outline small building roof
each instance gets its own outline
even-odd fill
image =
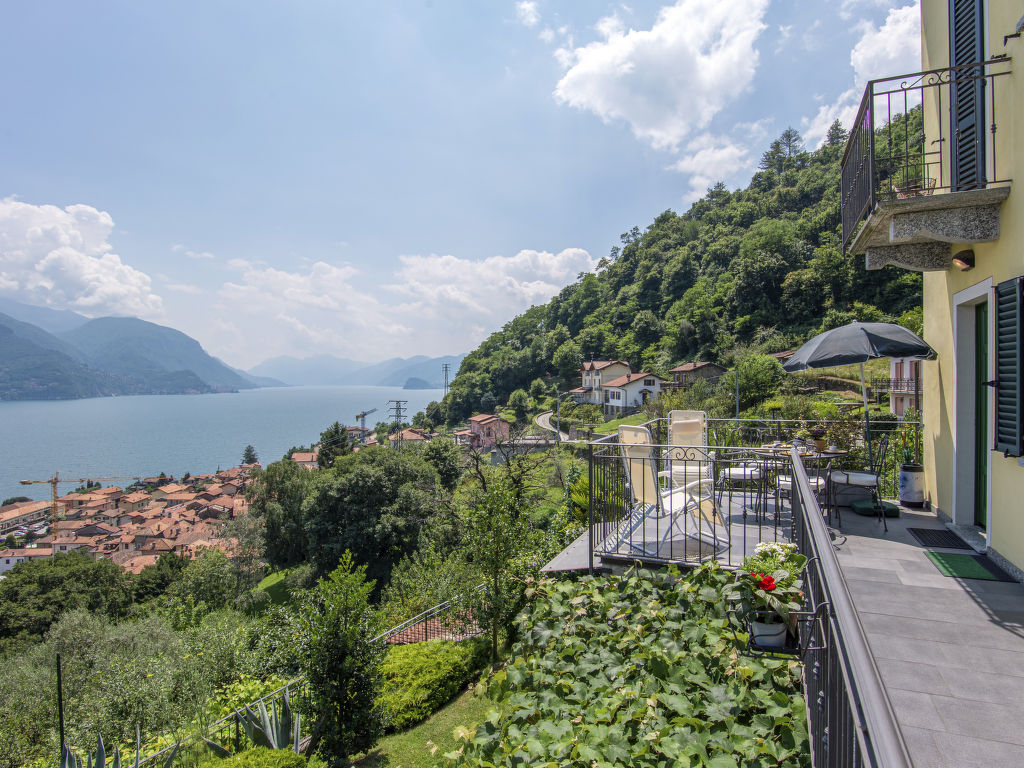
[[[673,368],[668,372],[673,373],[679,373],[695,371],[708,366],[712,366],[724,370],[723,367],[715,363],[708,361],[694,361],[685,363]]]
[[[620,360],[610,360],[596,361],[592,360],[583,363],[582,371],[599,371],[612,365],[618,364],[626,366],[627,370],[630,367],[628,363]]]
[[[654,378],[661,382],[662,378],[648,372],[642,372],[629,374],[619,377],[603,384],[604,387],[619,388],[646,378]]]

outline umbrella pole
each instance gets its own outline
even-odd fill
[[[873,460],[871,443],[870,424],[865,380],[863,363],[859,365],[860,373],[860,377],[861,381],[864,410],[865,428],[869,462],[869,471],[873,471]]]

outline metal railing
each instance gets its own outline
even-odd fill
[[[468,616],[458,616],[450,621],[442,621],[441,617],[457,606],[451,601],[445,601],[372,638],[374,642],[381,641],[396,645],[439,639],[458,641],[481,634],[483,630]],[[249,743],[241,724],[241,712],[246,706],[255,711],[262,702],[268,709],[287,693],[294,712],[300,707],[307,692],[305,676],[299,676],[257,700],[253,701],[205,727],[201,733],[194,733],[181,741],[179,747],[186,747],[207,740],[236,752]],[[139,766],[153,764],[174,749],[174,744],[140,759]],[[481,591],[486,586],[480,584],[473,591]]]
[[[920,391],[921,380],[913,378],[896,378],[876,377],[871,380],[871,390],[878,392],[888,392],[900,394],[914,394]]]
[[[752,448],[776,442],[789,443],[810,431],[812,437],[802,439],[813,444],[815,434],[822,433],[821,441],[825,448],[836,446],[844,452],[832,458],[832,469],[862,471],[868,466],[868,458],[864,435],[863,416],[852,416],[847,419],[708,419],[708,441],[710,445],[742,446]],[[871,419],[872,442],[877,462],[880,439],[889,434],[888,448],[881,460],[879,489],[884,498],[896,498],[899,486],[899,469],[902,459],[896,448],[895,433],[901,432],[906,435],[916,457],[920,458],[922,442],[922,425],[920,421],[893,417],[886,419]],[[659,422],[659,428],[664,429],[663,422]]]
[[[791,508],[787,501],[792,492],[792,471],[785,449],[724,445],[671,445],[659,437],[661,419],[644,424],[651,436],[640,442],[621,441],[615,434],[588,444],[590,535],[590,555],[605,560],[643,561],[654,564],[694,564],[714,558],[727,567],[738,567],[760,541],[792,541],[793,535]],[[831,457],[821,455],[817,470],[823,496],[831,466]]]
[[[832,540],[803,462],[794,450],[791,455],[794,483],[792,498],[793,529],[798,550],[809,559],[803,578],[807,612],[813,614],[815,620],[798,623],[802,650],[804,687],[813,765],[817,768],[841,768],[863,766],[882,768],[910,768],[911,760],[833,548]]]
[[[866,220],[879,201],[981,188],[1010,182],[998,167],[994,139],[997,125],[996,79],[1010,74],[1009,57],[870,81],[867,85],[843,155],[841,167],[842,233],[844,250],[857,234],[860,223]],[[949,108],[959,93],[972,94],[977,103],[970,114],[977,115],[977,122],[956,124]],[[924,113],[924,103],[929,105],[928,117]]]

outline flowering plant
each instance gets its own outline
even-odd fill
[[[804,602],[804,594],[799,576],[806,565],[806,557],[797,553],[795,545],[777,542],[764,542],[757,545],[754,555],[747,557],[735,581],[727,590],[726,595],[728,599],[738,602],[741,615],[768,623],[773,619],[785,622],[793,632],[796,628],[794,613],[800,610]],[[771,619],[758,619],[765,612],[770,612]]]

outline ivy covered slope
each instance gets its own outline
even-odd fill
[[[447,767],[534,766],[658,767],[683,766],[722,768],[810,765],[804,701],[799,692],[800,671],[798,662],[743,656],[745,634],[725,612],[723,589],[733,578],[715,565],[706,565],[683,578],[667,573],[632,572],[623,577],[583,578],[577,582],[544,581],[532,589],[531,606],[518,620],[521,639],[513,651],[514,660],[490,681],[490,691],[498,703],[458,752],[446,754]]]
[[[771,145],[747,188],[731,192],[719,183],[682,215],[665,210],[642,232],[635,226],[599,265],[596,273],[583,274],[544,306],[535,306],[492,335],[464,359],[441,413],[427,413],[434,421],[463,419],[492,398],[503,403],[514,389],[528,387],[535,378],[557,375],[577,387],[579,367],[583,359],[622,359],[635,367],[662,373],[681,361],[699,359],[729,364],[736,344],[754,344],[769,352],[792,348],[823,326],[831,327],[856,319],[892,319],[921,305],[921,275],[892,267],[877,271],[865,271],[862,257],[844,256],[840,243],[839,165],[846,135],[837,123],[820,149],[805,152],[798,134],[790,129]]]

